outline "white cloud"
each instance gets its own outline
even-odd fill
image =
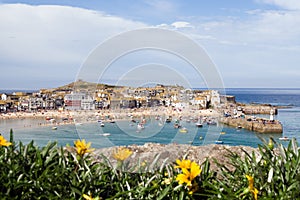
[[[292,10],[300,10],[300,1],[298,0],[256,0],[257,2],[262,3],[273,5],[275,5],[281,7],[285,9]]]
[[[59,77],[62,79],[74,79],[77,72],[81,64],[88,55],[91,50],[106,39],[122,32],[146,26],[144,23],[129,20],[114,16],[106,15],[105,13],[79,8],[64,6],[56,6],[50,5],[34,6],[22,4],[2,4],[0,7],[0,66],[2,70],[0,77],[5,76],[5,73],[18,75],[19,72],[23,77],[27,76],[37,77],[41,76],[41,72],[43,72],[43,76],[52,78]]]
[[[171,27],[172,25],[175,29],[188,28],[193,28],[193,26],[188,22],[182,21],[178,21],[171,24]]]
[[[299,67],[300,59],[299,55],[300,53],[300,27],[297,25],[300,24],[300,11],[294,10],[259,10],[247,11],[245,16],[238,18],[223,18],[213,17],[203,20],[199,17],[190,21],[194,28],[181,31],[197,41],[204,47],[219,69],[227,87],[299,87],[299,85],[294,85],[296,82],[296,76],[290,76],[283,71],[292,71],[296,74],[300,73]],[[281,82],[271,81],[272,80],[282,80]],[[235,85],[232,80],[236,81]]]

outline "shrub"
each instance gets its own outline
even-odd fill
[[[17,146],[13,139],[12,130],[9,143],[1,135],[0,142],[0,198],[5,199],[124,199],[300,199],[300,183],[299,166],[300,162],[299,149],[295,140],[291,141],[287,147],[272,140],[271,144],[265,143],[258,146],[259,154],[244,152],[245,156],[241,157],[237,154],[228,150],[229,164],[224,165],[215,160],[220,170],[218,173],[210,170],[210,160],[200,163],[182,158],[175,163],[166,164],[166,160],[159,167],[157,161],[159,155],[156,155],[151,163],[139,162],[130,164],[128,158],[132,153],[129,149],[122,147],[113,152],[113,157],[118,163],[114,166],[108,158],[102,156],[101,163],[92,153],[91,144],[81,140],[74,141],[74,147],[58,147],[56,142],[52,142],[41,148],[36,146],[33,141],[26,145],[20,142]]]

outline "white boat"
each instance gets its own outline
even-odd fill
[[[215,143],[216,144],[223,144],[224,142],[220,140],[216,140]]]
[[[139,123],[137,126],[137,129],[140,130],[144,129],[145,128],[144,125]]]
[[[100,127],[104,127],[106,125],[103,123],[104,122],[100,123]]]
[[[199,122],[195,124],[197,128],[198,127],[203,127],[203,124]]]
[[[207,123],[207,125],[217,125],[217,123],[218,122],[214,121],[209,120]]]
[[[110,136],[110,133],[102,133],[104,134],[99,134],[102,136]]]
[[[286,141],[291,140],[287,137],[286,136],[279,138],[279,140]]]
[[[196,127],[200,127],[198,128],[203,127],[203,125],[201,121],[201,119],[200,117],[197,123],[195,123]]]
[[[51,128],[53,129],[51,130],[57,130],[57,127],[55,126]]]

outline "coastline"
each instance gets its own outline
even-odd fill
[[[215,110],[216,109],[197,109],[191,108],[175,109],[171,107],[151,107],[153,108],[131,109],[105,110],[81,110],[77,111],[61,110],[44,110],[33,112],[27,112],[1,113],[0,118],[2,120],[13,120],[36,119],[40,122],[32,124],[23,124],[24,128],[27,127],[55,126],[99,122],[104,122],[104,123],[124,120],[140,122],[147,118],[159,118],[163,123],[166,119],[170,118],[175,121],[180,120],[189,120],[195,123],[200,120],[204,123],[211,121],[217,121],[235,128],[239,127],[247,129],[251,131],[262,133],[283,133],[283,128],[280,122],[276,120],[260,119],[252,119],[252,116],[241,111],[236,112],[236,108]],[[265,113],[273,109],[277,115],[277,108],[275,107],[263,105],[261,106],[245,105],[245,107],[238,106],[249,112],[249,107],[252,108],[252,112],[258,113],[262,112]]]

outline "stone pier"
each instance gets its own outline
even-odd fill
[[[248,130],[257,132],[262,133],[281,133],[283,132],[283,128],[281,123],[277,120],[269,120],[261,118],[255,118],[249,117],[245,116],[247,117],[222,117],[220,120],[221,123],[231,126],[239,128],[243,128]]]

